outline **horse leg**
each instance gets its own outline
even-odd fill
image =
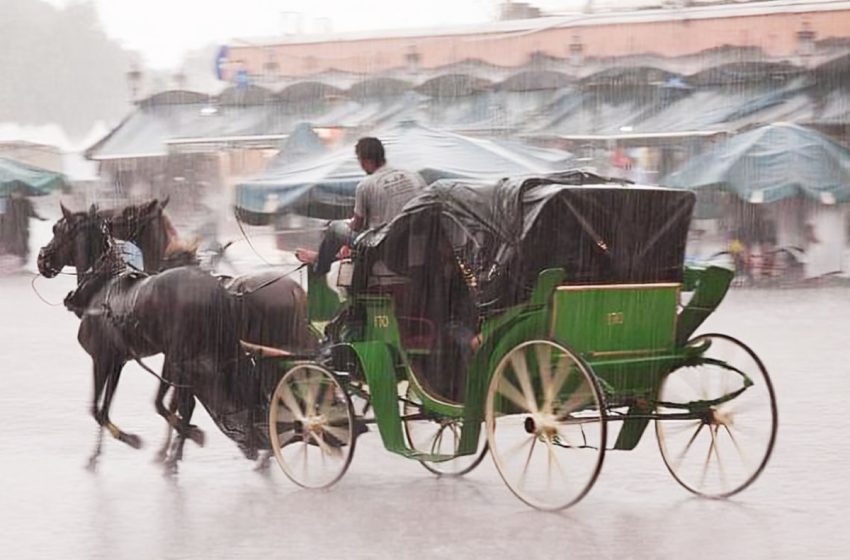
[[[167,422],[165,441],[156,454],[156,461],[161,463],[165,461],[171,443],[172,435],[172,431],[174,427],[171,418],[176,410],[176,397],[174,394],[167,410],[163,403],[164,397],[171,386],[163,381],[159,385],[155,401],[155,406],[157,411]]]
[[[103,432],[102,414],[100,404],[101,399],[110,371],[109,365],[100,360],[94,360],[93,365],[93,374],[94,386],[92,407],[91,412],[98,425],[95,448],[89,459],[87,466],[89,470],[94,470],[102,448]]]
[[[177,435],[174,440],[169,457],[166,462],[166,465],[172,473],[177,471],[177,463],[183,459],[183,449],[187,436],[200,445],[203,446],[203,432],[196,427],[190,424],[195,405],[195,397],[191,392],[184,390],[176,389],[174,395],[174,399],[177,403],[181,423],[178,429],[176,429]]]
[[[117,387],[120,376],[124,363],[122,362],[117,364],[113,365],[107,379],[104,395],[104,401],[100,411],[100,424],[107,429],[114,438],[127,444],[135,449],[139,449],[142,445],[142,441],[140,437],[134,434],[124,432],[109,420],[109,410],[114,393]]]

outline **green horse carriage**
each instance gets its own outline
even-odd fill
[[[402,214],[384,228],[361,235],[350,263],[344,263],[339,276],[346,295],[343,303],[322,277],[309,278],[310,318],[324,331],[322,352],[308,360],[281,357],[285,372],[270,392],[268,427],[272,450],[286,475],[300,486],[322,488],[336,483],[349,467],[357,437],[370,422],[376,424],[385,447],[439,474],[460,475],[475,469],[489,449],[502,479],[516,496],[536,509],[557,510],[576,504],[593,486],[608,450],[633,450],[653,420],[662,458],[675,479],[692,493],[712,497],[729,497],[750,485],[765,467],[773,447],[777,428],[777,408],[770,378],[758,357],[744,344],[724,334],[692,335],[724,297],[734,273],[720,267],[684,267],[685,243],[694,203],[693,193],[677,190],[624,186],[581,171],[551,176],[500,181],[495,186],[439,182],[408,204]]]

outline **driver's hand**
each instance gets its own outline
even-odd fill
[[[350,257],[351,255],[351,248],[347,245],[343,245],[339,251],[337,255],[339,259],[345,259]]]

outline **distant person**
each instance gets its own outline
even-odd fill
[[[35,218],[43,221],[46,219],[37,214],[32,203],[26,196],[25,187],[19,186],[14,189],[6,203],[5,215],[2,221],[2,233],[0,237],[7,252],[19,256],[25,263],[29,256],[29,218]]]
[[[300,248],[296,250],[296,258],[302,262],[312,265],[315,273],[321,275],[327,274],[334,259],[343,247],[351,244],[357,233],[383,225],[398,215],[405,204],[421,192],[426,186],[425,182],[418,173],[397,169],[386,164],[384,147],[378,138],[370,137],[363,137],[356,143],[355,152],[361,167],[368,176],[357,185],[355,195],[354,216],[349,220],[332,221],[328,226],[318,252]]]

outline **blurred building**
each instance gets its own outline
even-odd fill
[[[427,75],[430,70],[470,61],[497,68],[520,67],[536,59],[547,59],[580,75],[598,71],[600,65],[610,64],[611,59],[652,56],[670,59],[667,69],[690,74],[712,64],[733,46],[747,58],[808,64],[821,61],[837,47],[850,43],[850,1],[822,0],[777,0],[773,1],[718,4],[679,2],[672,7],[615,12],[587,12],[535,17],[535,8],[522,3],[508,3],[502,15],[518,15],[526,19],[507,19],[483,24],[423,29],[331,34],[299,35],[262,40],[236,41],[229,45],[221,74],[230,79],[240,72],[256,79],[281,79],[333,73]]]

